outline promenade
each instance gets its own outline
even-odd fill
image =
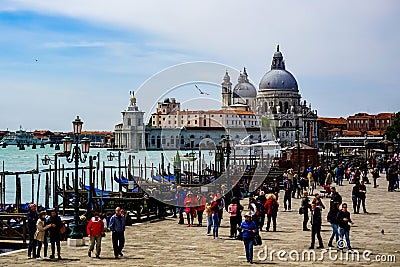
[[[114,260],[110,233],[103,239],[101,259],[87,257],[87,247],[69,248],[63,241],[61,254],[64,260],[57,261],[28,259],[26,250],[14,252],[0,256],[0,266],[148,266],[250,266],[246,261],[244,247],[242,241],[229,239],[229,218],[226,212],[220,230],[220,239],[214,239],[206,234],[206,227],[189,227],[177,224],[177,219],[170,218],[160,221],[147,222],[127,227],[126,234],[126,244],[123,252],[125,256]],[[359,252],[359,261],[355,260],[340,259],[340,252],[335,253],[339,259],[329,258],[327,252],[322,260],[317,260],[321,255],[321,250],[316,250],[316,259],[313,264],[319,266],[331,266],[335,265],[354,266],[399,266],[400,259],[398,235],[399,229],[399,206],[400,192],[387,192],[387,184],[384,173],[378,180],[379,187],[373,189],[371,185],[367,185],[367,209],[369,214],[351,214],[354,222],[350,235],[353,249]],[[301,253],[310,246],[310,232],[302,231],[302,215],[297,214],[301,199],[292,199],[292,212],[283,212],[283,192],[279,196],[280,208],[277,221],[277,232],[265,232],[265,225],[262,234],[263,240],[263,246],[254,248],[254,265],[273,265],[277,266],[298,265],[304,266],[312,263],[301,259]],[[352,213],[351,194],[352,185],[344,180],[344,185],[337,187],[337,191],[342,195],[343,201],[349,203],[349,211]],[[300,254],[300,262],[290,259],[288,254],[281,256],[288,261],[279,260],[277,252],[273,253],[273,259],[269,258],[272,250],[289,252],[296,249]],[[326,249],[331,231],[331,227],[326,221],[327,210],[323,210],[322,236]],[[395,256],[397,262],[380,262],[375,260],[377,256],[383,259],[391,255]],[[268,255],[261,253],[261,258],[257,258],[258,250],[268,248]],[[365,258],[362,257],[365,250],[369,250],[372,254]],[[324,206],[329,207],[329,199],[323,199]],[[245,206],[247,209],[247,199],[245,199]],[[318,187],[315,192],[320,192]],[[383,228],[384,234],[380,233]]]

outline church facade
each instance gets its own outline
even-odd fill
[[[151,116],[151,124],[145,127],[143,123],[143,112],[139,110],[136,104],[136,98],[132,95],[128,109],[122,112],[123,122],[115,127],[115,144],[117,148],[130,150],[147,149],[162,149],[193,148],[198,147],[206,138],[208,143],[212,140],[216,145],[226,135],[230,135],[236,141],[250,137],[251,142],[255,143],[270,139],[278,140],[282,147],[293,146],[297,140],[310,146],[317,147],[318,138],[317,119],[317,111],[312,109],[310,104],[302,99],[296,79],[286,68],[284,59],[278,45],[277,50],[274,54],[270,68],[262,78],[257,89],[249,80],[246,68],[239,74],[237,83],[234,87],[227,71],[224,76],[221,85],[221,110],[180,110],[180,104],[172,97],[158,103],[157,109]]]

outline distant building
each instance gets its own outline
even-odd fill
[[[136,103],[136,98],[133,91],[131,93],[130,103],[126,110],[122,111],[122,123],[115,125],[115,142],[114,144],[115,148],[135,151],[139,150],[144,149],[144,138],[145,128],[143,120],[144,112],[139,109]]]
[[[336,134],[340,136],[344,130],[347,130],[347,121],[346,119],[341,117],[339,118],[333,118],[319,117],[317,118],[318,130],[318,136],[319,142],[327,141],[332,140],[335,136]]]
[[[365,133],[368,131],[379,131],[381,135],[383,135],[387,127],[393,125],[393,120],[395,116],[395,113],[380,113],[375,115],[371,115],[367,113],[358,113],[347,118],[348,124],[348,130],[353,131],[359,131]]]

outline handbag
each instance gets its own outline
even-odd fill
[[[253,239],[253,244],[254,246],[258,246],[262,245],[262,240],[261,236],[257,233],[257,235],[256,233]]]
[[[304,210],[303,207],[300,207],[299,210],[299,214],[304,214]]]
[[[61,235],[65,233],[67,229],[66,228],[65,224],[63,223],[62,223],[60,228],[59,231],[59,232]]]

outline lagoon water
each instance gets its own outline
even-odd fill
[[[56,150],[48,145],[44,148],[40,148],[32,149],[32,147],[25,147],[25,150],[20,150],[15,146],[10,145],[5,148],[0,148],[0,165],[0,171],[3,171],[3,164],[5,172],[21,172],[36,169],[36,159],[38,154],[39,162],[39,172],[50,167],[49,166],[43,165],[41,160],[46,154],[52,159],[54,159],[54,153],[61,152]],[[176,154],[175,150],[167,151],[140,151],[136,153],[129,153],[121,152],[121,165],[124,165],[125,160],[128,161],[129,154],[134,158],[133,163],[136,168],[140,159],[142,166],[146,158],[147,168],[153,164],[155,168],[153,173],[156,173],[161,159],[161,153],[164,153],[165,165],[166,169],[169,163],[172,165],[170,170],[173,174],[173,159]],[[20,175],[21,179],[22,203],[29,203],[32,199],[32,174]],[[100,171],[102,168],[103,162],[107,165],[118,166],[118,151],[111,151],[116,156],[112,162],[107,160],[107,155],[111,153],[105,149],[97,148],[92,148],[88,156],[100,156]],[[11,204],[15,202],[15,175],[6,175],[5,199],[7,204]],[[44,204],[45,186],[45,174],[41,172],[40,194],[38,204]],[[115,190],[119,187],[111,178],[109,169],[106,172],[106,190],[111,190],[112,185]],[[74,167],[74,163],[67,163],[64,157],[59,157],[61,165],[64,164],[64,167]],[[214,157],[206,150],[202,157],[207,163]],[[38,174],[34,175],[34,198],[36,202],[36,196],[38,180]],[[80,163],[80,166],[88,166],[88,160],[84,163]],[[149,177],[152,172],[148,169],[147,173]],[[190,151],[181,151],[180,154],[184,154]],[[49,203],[52,203],[52,196],[50,196]],[[86,182],[88,175],[86,172]],[[54,168],[52,163],[51,167]]]

